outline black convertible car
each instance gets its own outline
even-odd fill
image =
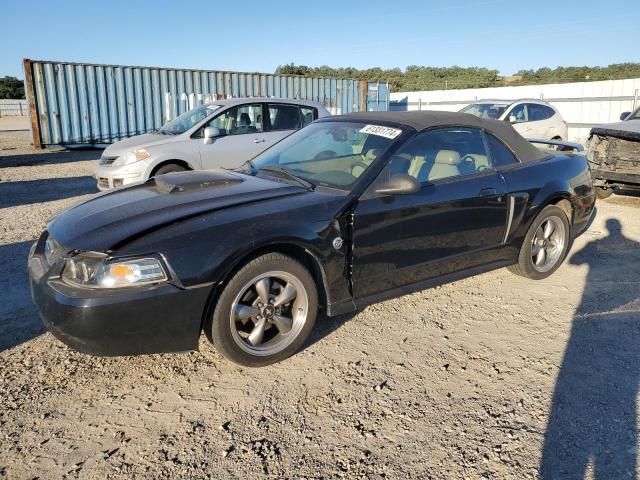
[[[368,113],[323,118],[273,146],[238,170],[171,173],[155,177],[144,183],[96,196],[57,215],[31,249],[29,264],[32,293],[46,327],[60,340],[78,350],[99,355],[135,354],[196,349],[202,329],[225,357],[244,365],[261,366],[283,359],[300,348],[311,331],[320,309],[330,316],[347,313],[379,301],[501,267],[533,279],[543,279],[559,268],[574,238],[585,228],[594,210],[595,197],[586,159],[581,155],[540,150],[525,140],[508,124],[459,113],[436,112]]]

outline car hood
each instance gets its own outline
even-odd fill
[[[64,247],[70,250],[97,251],[108,252],[131,239],[176,221],[209,212],[251,203],[257,203],[290,195],[302,195],[310,193],[307,189],[289,184],[222,170],[172,173],[153,178],[145,183],[97,195],[62,212],[48,226],[49,234]]]
[[[591,130],[592,134],[596,134],[604,136],[610,136],[637,141],[640,141],[640,120],[628,120],[609,124],[605,124],[595,127]]]
[[[147,133],[122,140],[108,146],[104,151],[103,156],[120,156],[124,155],[128,152],[141,148],[145,148],[161,144],[177,141],[180,136],[178,135],[168,135],[152,133]]]

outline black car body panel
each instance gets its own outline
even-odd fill
[[[400,146],[419,131],[422,117],[379,113],[327,118],[318,122],[330,122],[352,118],[402,129],[402,134],[349,191],[319,186],[313,190],[282,178],[238,172],[201,172],[168,174],[133,187],[101,194],[58,215],[31,250],[29,268],[33,295],[45,324],[61,340],[82,351],[99,354],[123,354],[176,351],[196,348],[202,325],[223,285],[244,262],[265,251],[280,251],[296,257],[306,265],[316,279],[323,307],[329,316],[345,313],[379,300],[515,263],[527,229],[543,206],[564,201],[574,236],[581,231],[593,213],[595,199],[585,156],[567,153],[548,154],[536,149],[500,122],[485,121],[466,114],[424,116],[429,124],[464,125],[487,129],[524,157],[525,161],[467,176],[460,176],[430,184],[413,194],[386,196],[372,193],[373,182]],[[43,245],[49,235],[71,255],[76,251],[98,251],[117,258],[157,255],[171,272],[168,283],[137,288],[105,291],[70,287],[60,279],[63,257],[48,265]]]
[[[124,244],[130,239],[176,221],[202,214],[295,194],[306,191],[299,187],[226,171],[214,172],[183,172],[170,176],[177,179],[174,183],[194,184],[190,177],[195,177],[201,187],[172,192],[163,184],[159,185],[153,180],[127,189],[124,196],[121,191],[113,191],[96,195],[91,199],[76,205],[61,213],[49,227],[50,234],[65,247],[86,250],[107,251]]]
[[[30,283],[33,300],[39,307],[41,319],[49,331],[66,344],[81,352],[102,355],[124,355],[146,353],[157,353],[192,350],[197,348],[203,314],[211,289],[204,286],[186,289],[170,283],[133,289],[122,289],[118,291],[105,291],[75,288],[64,283],[59,277],[62,266],[62,258],[48,266],[44,251],[45,233],[32,247],[29,260]]]

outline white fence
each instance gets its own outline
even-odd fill
[[[25,116],[29,113],[27,102],[26,100],[10,99],[0,99],[0,117],[5,116]]]
[[[622,112],[631,110],[640,105],[640,78],[633,79],[572,83],[474,89],[447,90],[412,92],[397,92],[391,94],[390,110],[434,110],[457,111],[469,104],[482,99],[490,99],[513,100],[523,98],[543,99],[556,107],[569,126],[569,140],[582,143],[586,140],[591,126],[618,121]]]

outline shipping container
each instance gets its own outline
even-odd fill
[[[34,147],[60,145],[70,146],[107,144],[132,136],[155,130],[171,119],[198,104],[213,100],[238,97],[272,97],[313,100],[324,104],[333,115],[366,109],[367,83],[351,79],[317,78],[287,75],[113,65],[105,65],[50,61],[40,61],[25,59],[23,63]]]
[[[389,83],[373,82],[368,82],[367,91],[367,111],[389,111],[390,91]]]

